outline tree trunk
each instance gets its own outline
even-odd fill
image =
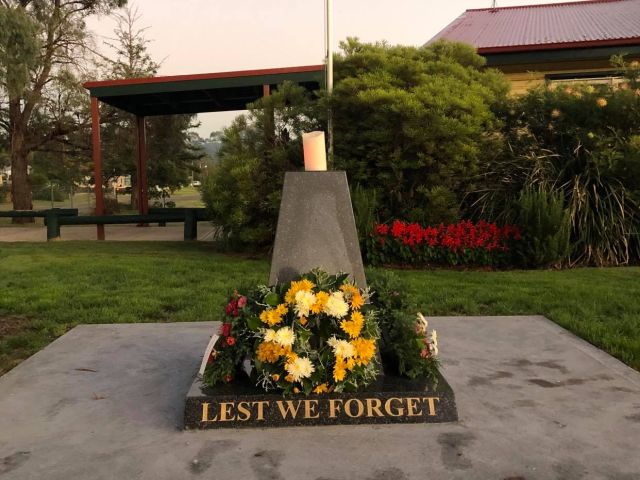
[[[31,187],[28,174],[28,153],[25,147],[24,136],[24,132],[19,129],[13,131],[11,146],[11,197],[14,210],[33,210]],[[34,218],[14,218],[13,223],[33,223]]]

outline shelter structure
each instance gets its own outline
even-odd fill
[[[640,0],[590,0],[585,1],[467,10],[428,42],[443,39],[471,44],[487,61],[487,66],[501,70],[511,82],[513,94],[524,93],[530,88],[545,82],[558,83],[585,81],[592,83],[615,83],[620,80],[610,62],[611,55],[625,55],[628,61],[640,59]]]
[[[92,151],[95,181],[96,215],[105,215],[103,186],[102,151],[100,136],[100,102],[104,103],[136,115],[137,135],[136,161],[138,202],[140,214],[148,214],[147,156],[145,128],[145,118],[149,116],[244,110],[251,103],[262,97],[270,95],[271,91],[284,81],[290,81],[311,90],[318,90],[325,82],[325,65],[306,66],[186,75],[123,79],[87,82],[83,86],[90,91],[92,123]],[[98,239],[104,240],[104,225],[97,225]]]

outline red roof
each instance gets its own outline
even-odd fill
[[[430,42],[440,39],[469,43],[475,46],[480,54],[519,51],[640,44],[640,0],[592,0],[590,1],[467,10],[433,38]]]

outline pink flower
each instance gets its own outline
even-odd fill
[[[237,302],[237,307],[241,309],[245,307],[247,303],[247,297],[245,296],[240,296]]]
[[[428,357],[430,353],[428,348],[424,348],[423,350],[422,348],[420,355],[422,358],[426,358]]]

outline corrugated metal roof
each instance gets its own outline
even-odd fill
[[[496,53],[501,52],[632,44],[640,44],[640,0],[592,0],[590,1],[467,10],[433,38],[430,42],[439,39],[464,42],[474,45],[480,53]]]

